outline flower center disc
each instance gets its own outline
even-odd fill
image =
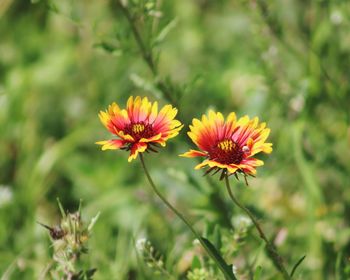
[[[138,134],[142,133],[144,131],[145,127],[145,125],[143,124],[134,124],[132,127],[132,129],[133,133]]]
[[[135,140],[136,141],[140,140],[142,138],[149,138],[155,135],[153,130],[152,125],[148,124],[143,123],[145,122],[141,122],[139,123],[131,123],[127,126],[125,128],[125,132],[133,137]]]
[[[242,161],[243,157],[243,151],[242,151],[237,143],[230,139],[227,139],[220,141],[214,146],[212,148],[209,152],[209,158],[223,164],[238,164]]]

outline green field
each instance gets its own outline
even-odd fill
[[[138,159],[129,163],[127,151],[104,151],[94,142],[113,138],[100,122],[98,113],[114,101],[123,109],[129,96],[147,97],[151,102],[158,101],[160,107],[170,103],[179,110],[177,118],[185,125],[178,136],[169,140],[157,153],[144,153],[145,160],[153,180],[162,194],[189,220],[199,234],[209,240],[239,280],[284,279],[247,215],[232,203],[219,174],[204,177],[205,170],[193,169],[201,161],[178,156],[195,146],[187,135],[193,118],[199,118],[210,110],[221,112],[226,116],[233,111],[239,116],[257,116],[272,130],[267,141],[273,143],[273,153],[256,156],[265,162],[246,187],[242,174],[238,182],[233,176],[229,177],[234,194],[258,219],[266,235],[279,252],[289,274],[302,256],[307,256],[294,271],[293,279],[330,280],[350,279],[350,2],[345,0],[173,0],[89,0],[0,0],[0,279],[71,279],[67,276],[57,276],[57,262],[53,256],[55,250],[47,230],[37,222],[52,226],[60,224],[61,215],[57,202],[58,197],[66,211],[76,212],[82,199],[82,217],[86,224],[100,212],[87,244],[88,250],[75,265],[80,269],[97,269],[92,279],[138,279],[142,280],[175,279],[204,280],[225,279],[217,265],[206,253],[189,229],[152,191]]]

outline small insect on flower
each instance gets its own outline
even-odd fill
[[[120,109],[116,103],[111,104],[106,111],[101,111],[99,114],[100,120],[109,131],[118,137],[117,139],[96,142],[96,144],[102,145],[102,150],[113,149],[124,149],[131,152],[128,159],[129,162],[136,158],[139,153],[151,151],[156,152],[155,148],[166,145],[167,140],[176,136],[183,126],[179,121],[174,119],[178,110],[170,105],[166,105],[158,112],[158,102],[150,103],[147,97],[142,98],[138,96],[134,99],[132,96],[128,99],[126,109]]]
[[[264,122],[260,124],[257,117],[250,120],[248,116],[244,116],[237,121],[235,112],[230,113],[225,121],[223,114],[210,111],[208,116],[203,115],[201,120],[193,119],[188,135],[201,151],[191,150],[179,156],[188,157],[202,157],[206,158],[203,162],[197,165],[194,169],[198,169],[208,166],[209,168],[206,173],[223,171],[220,179],[224,178],[225,174],[230,175],[234,174],[238,179],[237,172],[252,176],[256,174],[256,167],[263,165],[263,161],[256,159],[253,156],[261,152],[268,153],[272,153],[272,143],[265,143],[270,131]]]

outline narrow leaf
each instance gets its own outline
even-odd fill
[[[79,217],[83,216],[82,215],[81,211],[82,205],[82,199],[79,200],[79,205],[78,209]]]
[[[301,264],[306,257],[306,255],[305,255],[303,256],[302,256],[294,266],[290,274],[290,275],[292,278],[294,274],[299,265]]]
[[[57,201],[62,217],[62,218],[66,218],[66,214],[61,203],[59,198],[57,196]]]
[[[201,237],[201,239],[205,244],[207,248],[211,253],[211,254],[216,260],[220,266],[223,270],[225,275],[225,278],[229,280],[237,280],[237,279],[234,274],[232,269],[232,265],[228,265],[222,257],[218,250],[215,247],[209,240],[203,237]]]
[[[221,236],[220,227],[217,223],[214,228],[213,239],[214,242],[213,242],[215,246],[216,246],[218,250],[220,250],[222,246],[221,240]]]
[[[255,271],[253,280],[260,280],[262,269],[262,267],[260,266],[258,266]]]
[[[123,54],[123,50],[118,46],[117,45],[110,42],[105,41],[101,41],[101,42],[94,43],[93,46],[94,48],[101,49],[106,52],[115,56],[119,56]]]
[[[149,92],[153,94],[157,97],[159,98],[163,95],[162,94],[153,83],[146,80],[140,76],[134,73],[130,75],[130,79],[136,87],[137,87],[145,91]]]
[[[96,216],[92,218],[90,223],[88,227],[88,232],[91,232],[92,229],[98,219],[100,215],[100,212],[98,212]]]
[[[178,19],[176,18],[171,21],[163,28],[155,39],[153,43],[156,44],[157,44],[161,43],[173,28],[175,28],[178,22]]]
[[[335,264],[335,280],[340,280],[342,279],[341,266],[342,259],[343,255],[343,253],[341,250],[337,255],[336,261]]]
[[[201,268],[201,263],[198,257],[197,256],[193,256],[195,257],[193,258],[191,267],[192,269],[199,268],[197,269]]]

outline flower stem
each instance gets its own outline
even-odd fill
[[[189,221],[173,206],[167,200],[159,191],[155,185],[149,173],[144,161],[143,156],[140,152],[140,159],[143,169],[148,180],[153,190],[157,195],[163,202],[177,217],[181,219],[197,239],[206,251],[209,256],[213,259],[219,268],[225,276],[226,279],[232,280],[236,280],[235,278],[227,274],[221,263],[217,260],[207,245],[203,240],[201,236],[197,233]]]
[[[275,247],[269,240],[266,236],[260,225],[258,221],[250,211],[250,210],[240,203],[234,195],[231,189],[227,173],[225,176],[225,181],[227,190],[232,201],[242,210],[247,214],[253,223],[255,227],[259,233],[260,236],[266,244],[266,248],[267,248],[269,257],[271,258],[274,264],[282,275],[284,280],[290,280],[292,279],[290,275],[288,273],[283,263],[283,259],[282,258],[277,251]]]

